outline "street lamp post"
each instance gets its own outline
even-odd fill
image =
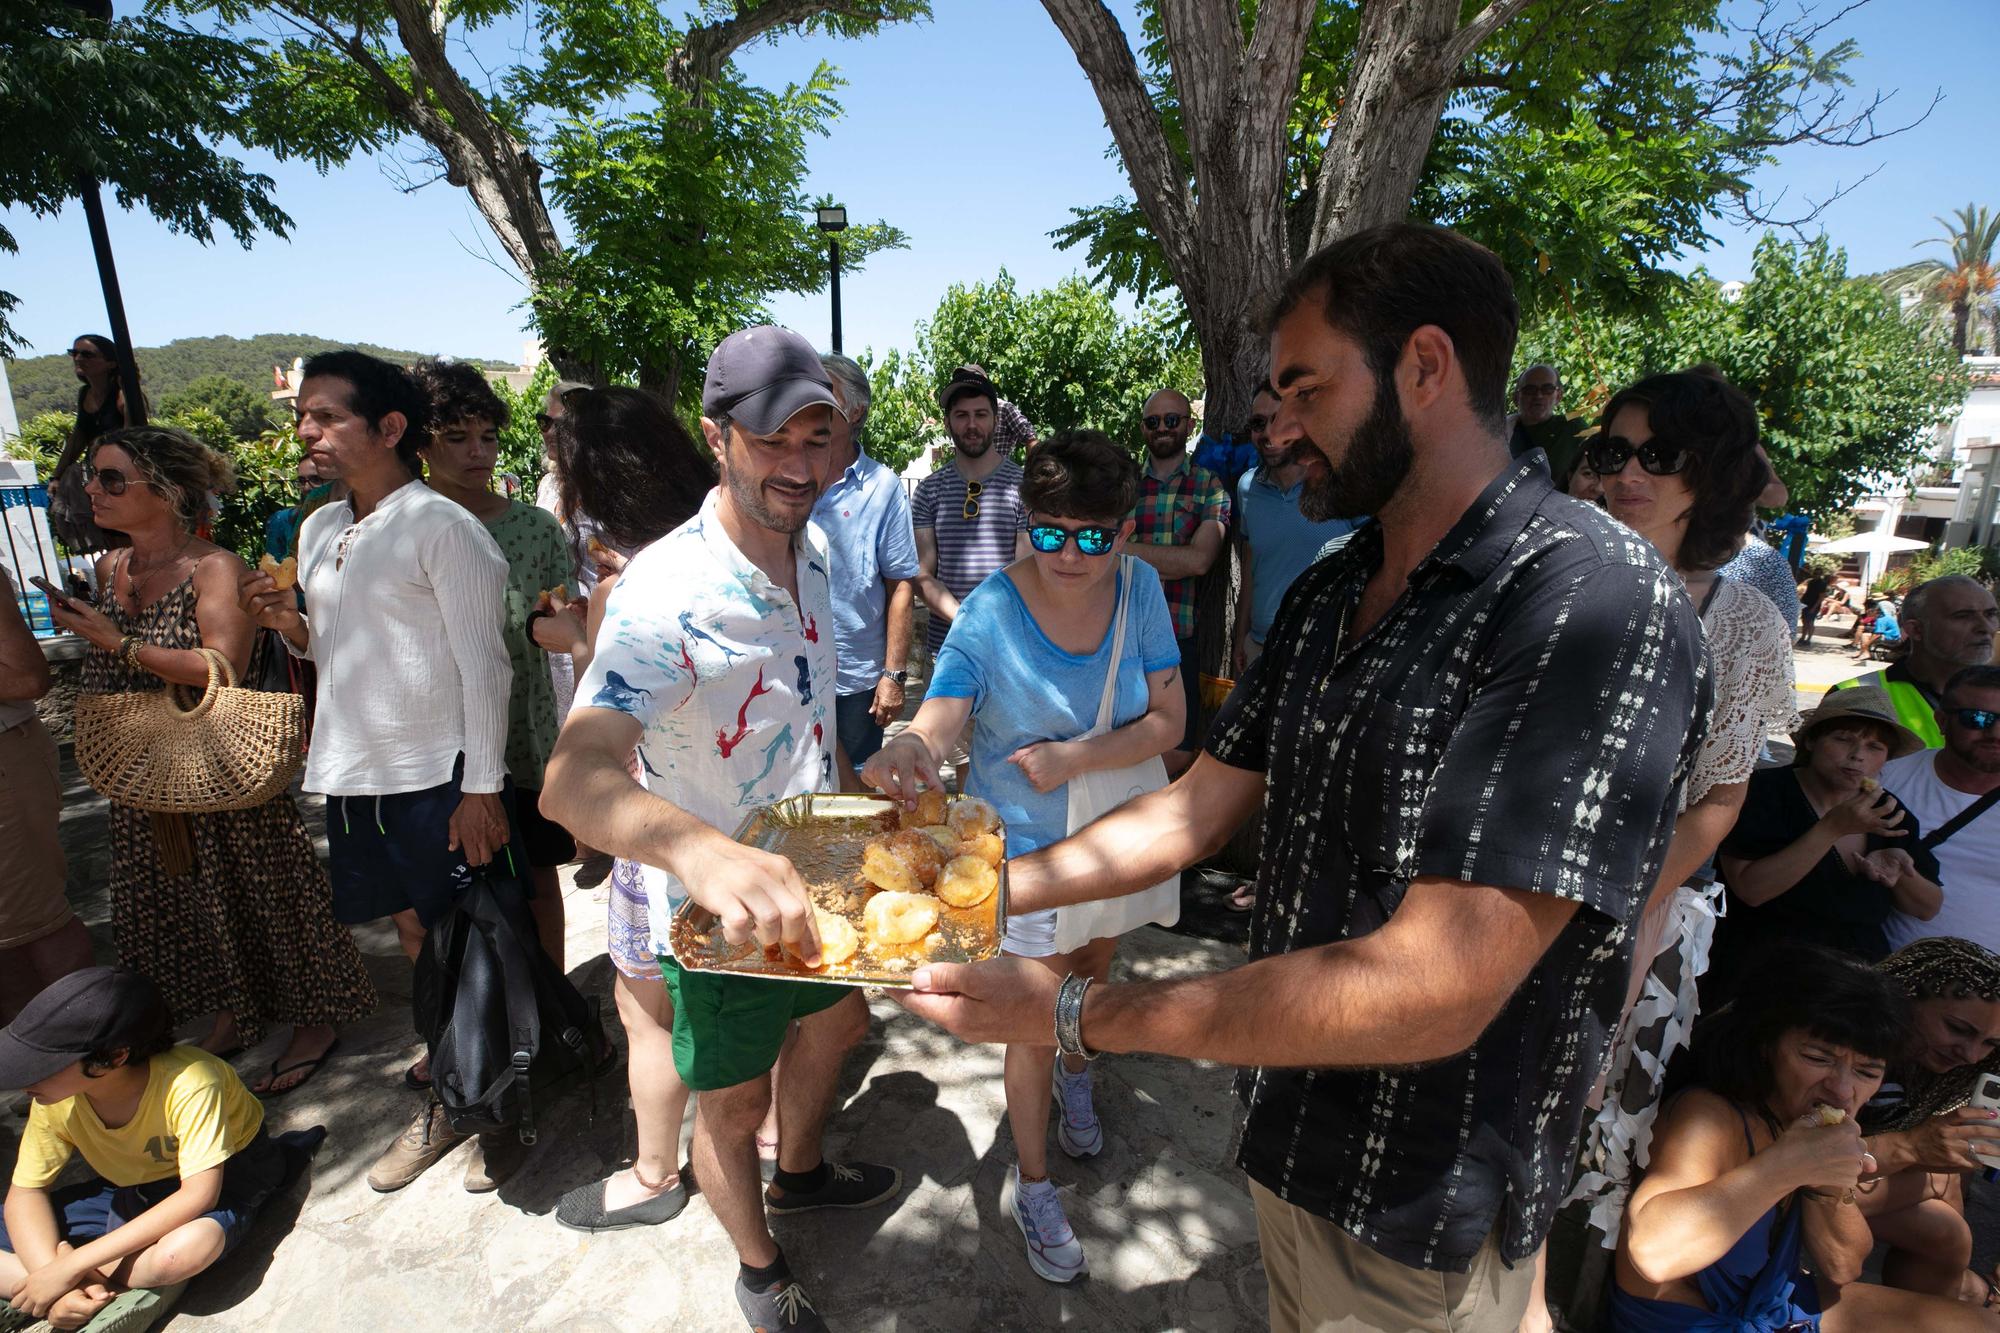
[[[847,228],[847,215],[844,206],[820,207],[817,211],[817,223],[820,229],[828,234],[830,271],[831,317],[831,350],[837,354],[843,352],[840,286],[841,256],[837,234]]]

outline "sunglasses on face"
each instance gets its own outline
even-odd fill
[[[962,518],[969,520],[977,517],[980,512],[980,496],[983,490],[983,483],[969,480],[966,484],[966,494],[962,509]]]
[[[101,469],[89,464],[83,464],[82,473],[86,487],[94,481],[105,494],[116,497],[124,494],[131,479],[120,469]]]
[[[557,418],[545,413],[537,413],[535,418],[538,428],[541,432],[546,433],[553,427]]]
[[[1983,709],[1959,708],[1950,710],[1948,714],[1960,728],[1975,731],[1983,731],[2000,725],[2000,711]]]
[[[1247,423],[1248,429],[1251,433],[1264,432],[1269,426],[1269,419],[1263,416],[1252,416]]]
[[[304,474],[297,478],[298,488],[308,491],[323,484],[323,479],[316,474]]]
[[[1656,438],[1636,445],[1620,436],[1600,436],[1589,444],[1585,451],[1585,457],[1592,471],[1601,476],[1609,477],[1621,471],[1629,460],[1636,456],[1644,473],[1655,476],[1675,475],[1684,470],[1690,458],[1689,451]]]
[[[1038,552],[1051,555],[1060,552],[1073,536],[1083,555],[1095,557],[1107,554],[1112,548],[1117,535],[1116,527],[1092,525],[1070,530],[1051,524],[1030,526],[1027,533],[1031,547]]]
[[[1149,431],[1163,429],[1171,430],[1177,428],[1185,418],[1180,413],[1169,413],[1162,415],[1148,415],[1143,418],[1144,427]]]

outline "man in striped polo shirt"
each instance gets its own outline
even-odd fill
[[[919,483],[911,507],[920,569],[918,590],[930,612],[927,645],[933,656],[942,643],[962,598],[994,571],[1026,554],[1026,515],[1020,501],[1021,469],[995,443],[999,396],[994,384],[974,367],[960,367],[940,390],[939,401],[954,448],[953,458]]]

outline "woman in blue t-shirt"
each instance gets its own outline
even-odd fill
[[[1081,430],[1062,434],[1029,454],[1021,495],[1029,515],[1031,555],[991,575],[964,599],[936,659],[928,694],[914,721],[865,765],[863,779],[897,799],[913,800],[919,779],[941,790],[937,767],[970,718],[975,723],[964,791],[991,802],[1005,824],[1009,855],[1016,857],[1059,840],[1069,832],[1068,782],[1081,773],[1131,768],[1177,745],[1185,725],[1178,646],[1159,578],[1150,566],[1122,555],[1132,532],[1138,480],[1134,461],[1100,432]],[[1104,1143],[1083,1060],[1058,1059],[1051,1043],[1006,1047],[1005,1094],[1019,1161],[1004,1198],[1026,1240],[1030,1265],[1045,1279],[1066,1283],[1085,1271],[1085,1259],[1047,1174],[1046,1141],[1051,1099],[1062,1106],[1057,1139],[1073,1158],[1095,1155]],[[1057,913],[1067,908],[1009,916],[1005,939],[1007,953],[1036,959],[1056,972],[1106,980],[1117,938],[1098,938],[1068,953],[1056,953]],[[1083,740],[1096,723],[1112,658],[1121,598],[1126,601],[1110,730]]]

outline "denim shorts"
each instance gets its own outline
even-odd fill
[[[79,1246],[113,1231],[177,1192],[183,1182],[177,1176],[136,1186],[118,1186],[98,1177],[51,1191],[49,1197],[57,1221],[58,1239]],[[282,1185],[288,1175],[287,1148],[261,1128],[250,1144],[224,1162],[222,1191],[215,1207],[202,1215],[222,1227],[225,1239],[224,1254],[236,1248],[252,1228],[257,1212]],[[15,1251],[0,1215],[0,1250]]]

